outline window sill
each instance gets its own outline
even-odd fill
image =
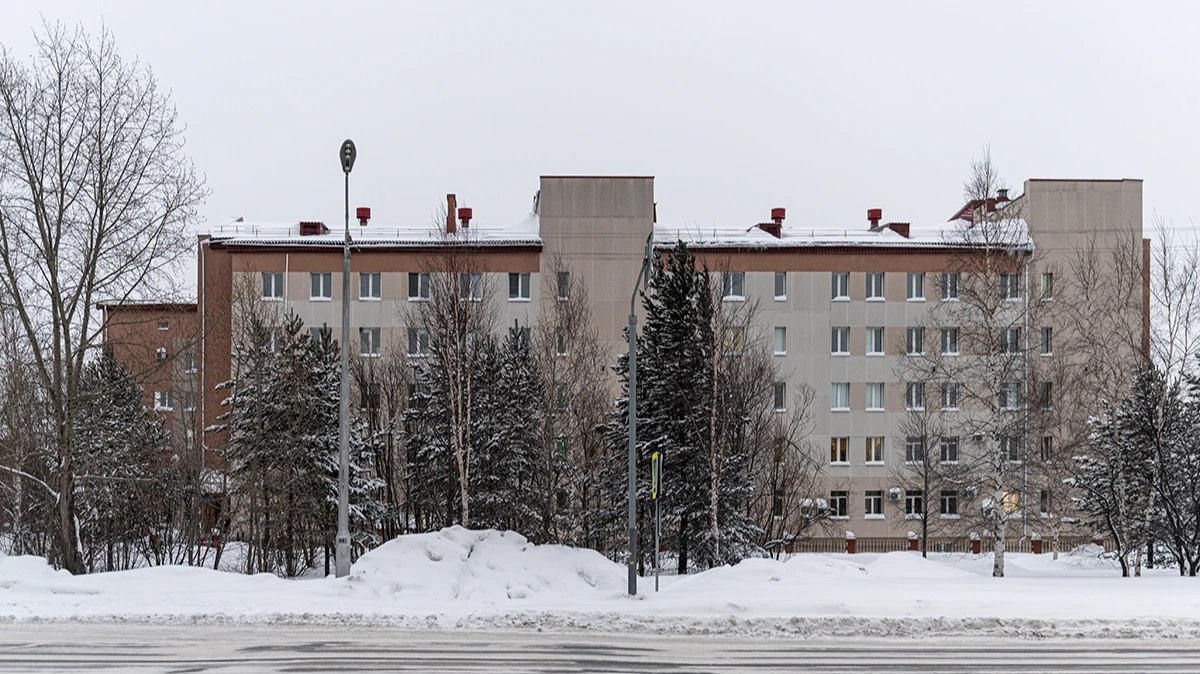
[[[174,407],[154,407],[155,411],[163,411],[167,412],[174,411]]]
[[[831,356],[840,357],[847,357],[851,356],[851,352],[831,352],[830,354]]]
[[[381,357],[381,353],[360,353],[359,356],[365,358],[376,358]]]
[[[946,412],[956,412],[960,410],[960,408],[956,406],[954,407],[943,407],[941,411]]]
[[[828,464],[831,466],[848,466],[851,464],[847,461],[832,461]]]
[[[327,297],[311,297],[310,295],[309,301],[316,302],[331,302],[333,298]]]
[[[956,520],[960,519],[960,515],[956,514],[940,514],[940,519],[947,520]]]
[[[383,298],[379,297],[363,297],[359,296],[359,301],[368,302],[381,302]]]
[[[723,297],[721,301],[728,302],[744,302],[746,297],[739,295],[729,295]]]
[[[1049,353],[1044,352],[1040,354],[1040,356],[1045,357],[1053,356],[1054,355],[1053,352],[1049,352]]]
[[[838,515],[836,516],[831,516],[830,519],[833,520],[850,520],[849,516],[842,515]]]
[[[922,412],[926,411],[925,408],[921,407],[907,407],[906,406],[905,411],[914,412]]]
[[[886,302],[886,298],[882,297],[868,297],[864,299],[867,302]]]
[[[960,463],[956,460],[952,460],[948,461],[940,461],[941,466],[942,465],[957,465]]]
[[[869,466],[884,466],[886,462],[880,461],[867,461],[863,464]]]
[[[787,352],[783,351],[776,351],[772,354],[777,357],[788,355],[787,354]]]
[[[955,351],[953,352],[943,352],[942,356],[947,357],[957,357],[961,355],[959,351]]]
[[[524,303],[531,302],[531,298],[525,297],[509,297],[508,300],[510,302],[519,302]]]
[[[831,297],[831,302],[841,302],[843,303],[851,301],[851,297],[846,296]]]
[[[261,299],[264,301],[275,301],[282,302],[284,298],[280,297],[262,297]]]
[[[866,514],[863,519],[868,520],[884,520],[885,516],[881,514]]]
[[[409,358],[426,358],[430,355],[427,353],[408,353],[407,356]]]
[[[921,514],[917,513],[910,513],[905,515],[905,520],[919,520],[923,519]]]
[[[779,302],[786,301],[788,299],[786,295],[778,295],[774,296],[774,301],[781,301]]]
[[[426,302],[430,301],[430,297],[416,297],[410,296],[406,299],[410,302]]]
[[[906,352],[905,356],[914,357],[924,357],[927,353],[922,351],[923,352]]]
[[[943,302],[958,302],[961,300],[957,297],[944,297],[940,300]]]
[[[868,407],[864,410],[867,412],[886,412],[885,408],[879,407]]]
[[[926,298],[922,297],[914,297],[912,298],[906,298],[907,303],[908,302],[915,302],[922,303],[926,302]]]
[[[881,357],[887,355],[883,352],[867,352],[865,355],[868,357]]]
[[[850,408],[846,407],[843,407],[839,408],[831,408],[830,412],[851,412]]]

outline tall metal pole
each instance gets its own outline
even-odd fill
[[[637,592],[637,568],[636,483],[636,440],[637,418],[637,386],[636,382],[637,356],[636,327],[637,321],[635,306],[638,293],[644,281],[649,281],[653,232],[648,235],[643,261],[631,297],[628,332],[629,352],[628,448],[628,546],[629,550],[628,569],[628,594],[633,597]]]
[[[339,423],[339,446],[338,519],[335,552],[335,571],[337,578],[349,575],[351,565],[348,523],[349,383],[350,298],[350,258],[349,201],[348,197],[349,175],[356,157],[356,150],[352,141],[348,140],[343,143],[341,156],[345,179],[345,232],[343,245],[342,308],[341,369]]]

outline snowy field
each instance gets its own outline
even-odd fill
[[[88,621],[157,623],[369,625],[440,629],[534,629],[557,632],[591,630],[664,634],[709,634],[762,637],[819,636],[937,636],[967,634],[976,636],[1146,638],[1200,638],[1200,579],[1187,579],[1165,569],[1143,578],[1123,579],[1114,565],[1089,547],[1062,556],[1009,554],[1006,579],[992,579],[990,555],[935,554],[927,561],[915,553],[840,555],[796,555],[785,561],[758,559],[689,576],[663,576],[661,593],[653,592],[653,578],[642,579],[638,598],[625,597],[625,568],[590,550],[534,545],[512,532],[470,531],[456,527],[435,533],[400,537],[367,554],[354,565],[351,577],[286,580],[265,574],[251,576],[187,567],[160,567],[74,577],[36,557],[0,557],[0,622]]]

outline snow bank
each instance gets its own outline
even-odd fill
[[[971,572],[954,567],[947,564],[922,557],[919,552],[902,551],[883,554],[866,566],[867,573],[873,578],[883,578],[910,579],[919,578],[928,579],[965,578],[975,576]]]

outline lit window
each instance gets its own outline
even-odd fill
[[[727,272],[722,275],[723,289],[723,297],[730,299],[739,299],[744,297],[744,272]]]
[[[831,277],[832,289],[831,298],[835,300],[844,300],[849,299],[849,272],[832,272],[832,279]]]
[[[371,273],[360,273],[360,300],[377,300],[381,299],[382,276],[380,272],[375,272]]]
[[[849,355],[849,327],[835,327],[831,329],[831,353],[837,355]]]
[[[844,464],[849,462],[848,453],[849,437],[831,437],[831,444],[830,462],[836,464]]]
[[[409,272],[408,277],[408,300],[426,300],[430,299],[430,274],[426,273]]]
[[[843,382],[841,383],[831,383],[831,410],[849,410],[849,383]]]
[[[867,437],[865,440],[865,462],[869,464],[881,464],[884,460],[884,437]]]
[[[774,327],[774,351],[775,355],[786,355],[786,328],[782,327]]]
[[[884,299],[884,272],[868,272],[866,275],[866,299],[871,300],[880,300]]]
[[[867,355],[882,355],[884,352],[884,327],[868,327],[866,330],[866,351]]]
[[[884,410],[884,383],[868,383],[866,386],[866,410]]]
[[[1018,512],[1020,499],[1020,492],[1015,490],[1004,493],[1002,500],[1002,505],[1003,509],[1006,514],[1012,514]]]
[[[359,328],[360,346],[360,356],[378,356],[381,352],[381,328],[376,327],[372,328]]]
[[[264,272],[262,275],[262,299],[282,299],[284,295],[284,274],[280,272]]]
[[[925,300],[925,288],[924,290],[925,277],[925,273],[913,273],[911,272],[907,274],[906,295],[907,300]]]
[[[326,300],[331,299],[332,293],[332,273],[310,273],[310,300]]]
[[[526,300],[530,299],[531,293],[531,273],[508,273],[509,287],[509,300]]]
[[[942,273],[941,297],[943,301],[956,300],[959,298],[959,273]]]

